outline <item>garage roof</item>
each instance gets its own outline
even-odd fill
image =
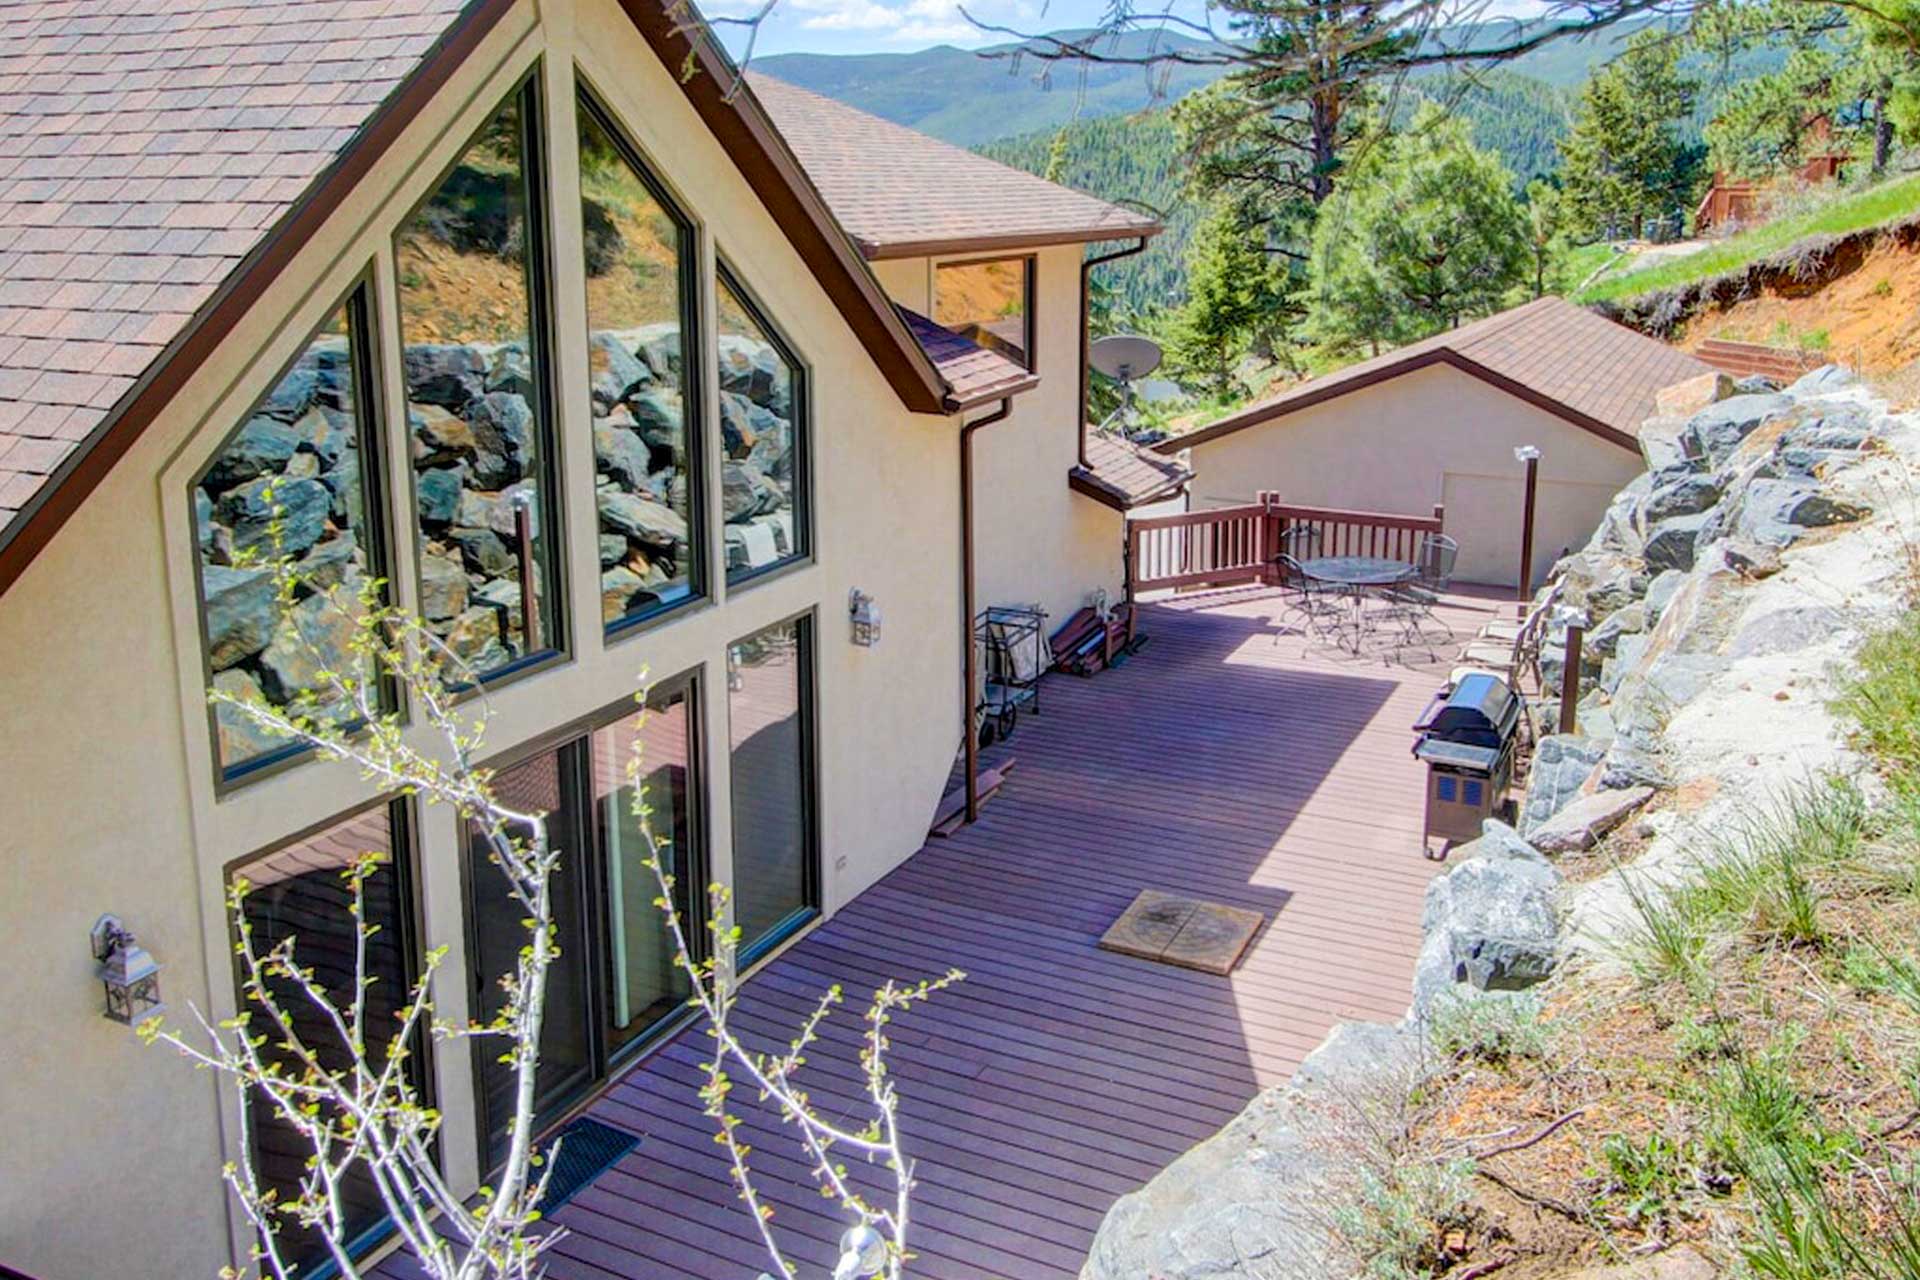
[[[1627,449],[1637,450],[1637,426],[1653,412],[1655,393],[1676,382],[1712,371],[1711,367],[1676,349],[1551,295],[1304,382],[1187,435],[1174,437],[1155,447],[1170,454],[1269,421],[1429,365],[1446,363]]]

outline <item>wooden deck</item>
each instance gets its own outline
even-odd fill
[[[1276,632],[1274,593],[1248,588],[1146,606],[1141,624],[1152,644],[1123,667],[1088,680],[1051,676],[1042,690],[1043,716],[1023,720],[1013,743],[1019,765],[977,825],[930,844],[749,982],[738,1015],[742,1025],[784,1040],[822,989],[843,982],[852,1004],[881,981],[966,969],[967,981],[894,1025],[892,1059],[918,1172],[912,1275],[945,1280],[1074,1277],[1107,1207],[1229,1120],[1259,1088],[1282,1082],[1339,1018],[1397,1019],[1408,1000],[1423,889],[1436,866],[1420,855],[1421,769],[1409,756],[1409,727],[1446,668],[1355,659]],[[590,1114],[643,1135],[642,1145],[556,1215],[572,1232],[550,1258],[558,1280],[665,1277],[747,1280],[767,1267],[752,1224],[734,1196],[696,1095],[704,1039],[694,1030],[640,1063],[593,1104]],[[1270,921],[1230,979],[1098,951],[1099,935],[1144,887],[1172,890],[1266,913]],[[760,1190],[776,1208],[775,1229],[807,1272],[825,1276],[843,1223],[813,1188],[790,1135],[748,1111]],[[856,1110],[854,1011],[813,1056],[815,1100]],[[1462,637],[1502,605],[1460,596],[1447,615]]]

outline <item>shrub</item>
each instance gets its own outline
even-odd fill
[[[1515,1059],[1537,1059],[1546,1055],[1551,1031],[1542,1018],[1542,1003],[1536,995],[1499,993],[1473,996],[1454,995],[1434,1006],[1428,1025],[1429,1042],[1440,1055],[1458,1060],[1484,1062],[1497,1067]]]
[[[1471,1161],[1444,1161],[1412,1164],[1364,1174],[1354,1200],[1334,1211],[1334,1227],[1351,1254],[1361,1265],[1359,1273],[1373,1280],[1421,1280],[1445,1269],[1443,1246],[1447,1232],[1467,1225],[1472,1169]]]

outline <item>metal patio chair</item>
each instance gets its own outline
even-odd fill
[[[1316,639],[1337,641],[1350,613],[1347,594],[1335,586],[1318,581],[1307,574],[1296,557],[1284,552],[1276,558],[1277,582],[1286,599],[1285,611],[1301,615],[1303,633]]]

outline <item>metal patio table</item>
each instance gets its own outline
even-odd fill
[[[1300,571],[1313,580],[1336,587],[1352,598],[1354,611],[1353,632],[1355,653],[1361,649],[1366,635],[1365,601],[1370,591],[1406,582],[1418,575],[1417,565],[1385,557],[1363,556],[1321,556],[1300,561]]]

